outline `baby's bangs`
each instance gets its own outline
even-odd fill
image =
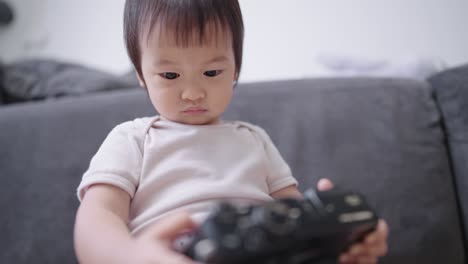
[[[173,1],[147,1],[148,8],[143,9],[146,11],[141,18],[150,23],[141,23],[147,25],[145,34],[140,34],[140,36],[147,36],[147,42],[153,30],[158,30],[161,36],[168,36],[177,46],[186,47],[195,44],[202,45],[212,41],[216,41],[219,34],[229,34],[232,32],[227,17],[229,14],[224,13],[225,8],[221,8],[217,7],[217,1],[203,1],[171,0]],[[164,41],[162,38],[160,41]],[[157,2],[160,4],[155,4]]]

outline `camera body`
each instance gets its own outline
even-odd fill
[[[339,254],[347,249],[350,245],[359,241],[368,233],[375,229],[378,221],[378,217],[375,212],[366,202],[364,197],[359,193],[337,189],[333,190],[320,192],[311,189],[304,192],[304,199],[280,199],[256,206],[238,207],[228,203],[221,203],[193,235],[183,252],[196,261],[208,264],[259,263],[272,264],[276,263],[281,264],[328,263],[335,263]]]

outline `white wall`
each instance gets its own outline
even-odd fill
[[[390,59],[412,57],[422,57],[439,58],[445,61],[449,67],[468,62],[468,31],[467,0],[329,0],[325,1],[313,0],[240,0],[246,27],[244,62],[242,76],[242,81],[253,81],[271,79],[300,78],[306,76],[316,76],[323,73],[315,59],[317,55],[326,52],[348,54],[364,58]],[[8,0],[16,7],[17,19],[9,28],[0,29],[0,58],[9,61],[23,57],[42,56],[74,61],[117,73],[126,72],[130,67],[122,41],[122,12],[124,0],[86,0],[74,1],[52,0]]]
[[[14,24],[0,31],[0,58],[10,61],[17,58],[37,56],[57,58],[82,63],[114,72],[121,72],[127,70],[130,66],[124,49],[122,33],[122,17],[124,0],[81,0],[77,1],[49,0],[8,0],[16,9],[16,19]]]

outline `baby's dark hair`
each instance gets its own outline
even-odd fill
[[[140,41],[144,40],[143,37],[153,30],[156,24],[160,25],[159,29],[167,30],[175,34],[176,45],[187,46],[193,41],[193,33],[198,31],[200,44],[202,44],[205,39],[206,28],[208,24],[213,24],[216,29],[216,35],[220,32],[230,32],[232,39],[232,45],[234,54],[237,77],[241,71],[244,31],[243,20],[238,0],[126,0],[124,12],[124,38],[128,54],[138,75],[143,80],[141,64],[141,46]]]

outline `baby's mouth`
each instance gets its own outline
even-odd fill
[[[184,113],[193,114],[204,113],[208,111],[206,108],[195,106],[197,107],[189,107],[183,110],[182,112]]]

